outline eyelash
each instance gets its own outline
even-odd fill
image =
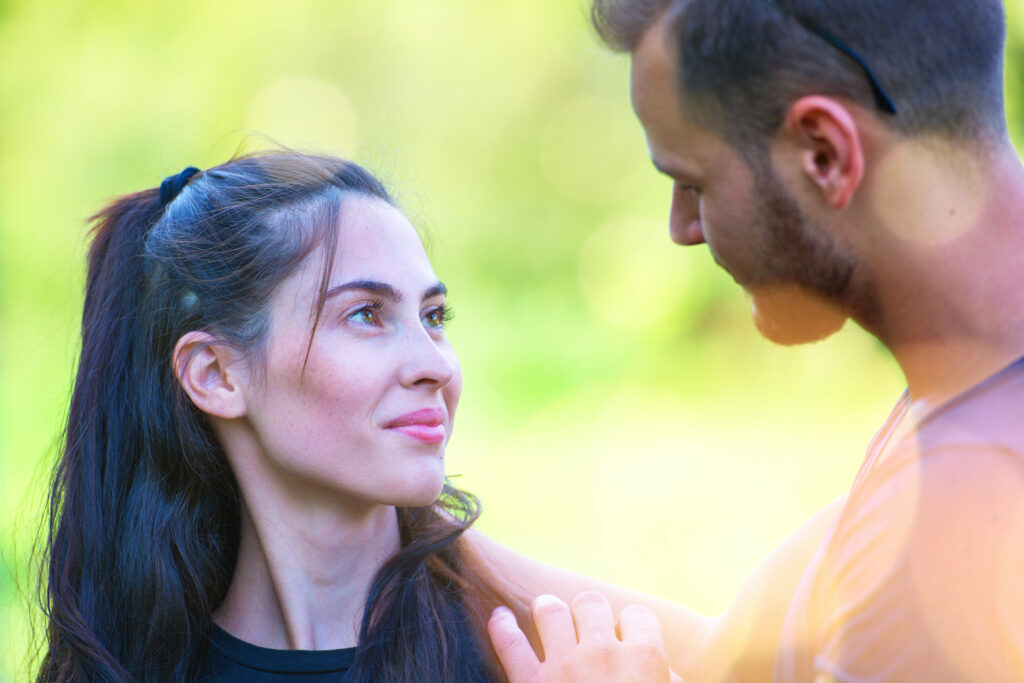
[[[365,311],[369,311],[373,314],[375,321],[379,317],[377,314],[383,307],[383,302],[379,301],[374,301],[366,303],[358,309],[347,315],[345,320],[350,320]]]
[[[454,317],[454,311],[448,304],[442,304],[428,311],[423,317],[424,318],[436,313],[440,314],[441,325],[431,327],[444,328]],[[365,311],[370,311],[374,316],[375,320],[379,317],[377,314],[383,307],[383,302],[379,301],[372,301],[365,304],[358,309],[349,314],[345,319],[351,319]]]
[[[427,312],[423,317],[425,318],[435,313],[441,314],[440,315],[441,324],[436,327],[443,328],[454,318],[454,311],[448,304],[442,304]]]
[[[700,198],[701,190],[699,186],[686,184],[677,182],[677,187],[681,190],[690,194],[697,198]]]

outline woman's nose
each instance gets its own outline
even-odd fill
[[[404,359],[400,374],[400,380],[403,385],[410,388],[416,386],[430,386],[438,390],[447,385],[456,374],[454,354],[440,345],[437,339],[420,326],[419,331],[410,333],[403,346]]]

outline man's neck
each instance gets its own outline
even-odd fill
[[[875,187],[902,182],[905,190],[888,202],[882,191],[872,208],[879,217],[873,224],[873,245],[867,258],[876,318],[860,321],[890,348],[905,373],[916,413],[933,408],[974,385],[1024,354],[1024,171],[1012,148],[985,155],[946,156],[898,169],[901,180],[885,177],[884,163]],[[917,185],[906,186],[908,177]]]

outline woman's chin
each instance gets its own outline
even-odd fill
[[[421,472],[419,476],[407,480],[394,488],[392,504],[398,507],[420,507],[432,504],[439,498],[444,487],[445,481],[443,466],[432,472]]]

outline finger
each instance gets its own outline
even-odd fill
[[[684,683],[683,679],[677,674],[673,671],[670,670],[670,683]]]
[[[567,656],[577,645],[576,634],[572,616],[567,605],[555,596],[546,594],[536,597],[532,604],[532,612],[534,620],[544,650],[545,662],[559,655]]]
[[[539,675],[540,663],[525,635],[519,627],[513,613],[507,607],[500,607],[494,610],[487,626],[489,635],[500,662],[511,683],[530,680]]]
[[[648,675],[663,681],[665,672],[669,673],[669,681],[681,682],[681,678],[669,669],[659,621],[652,610],[643,605],[630,605],[623,609],[619,616],[618,629],[623,645],[629,648],[633,662],[638,666],[642,666]]]
[[[572,611],[575,623],[576,634],[580,643],[604,643],[616,641],[614,618],[611,606],[603,594],[595,591],[587,591],[576,596],[572,603]]]
[[[664,643],[659,621],[652,610],[643,605],[631,605],[624,608],[620,614],[618,624],[619,636],[624,643],[631,643],[639,645],[653,645],[663,651]]]

